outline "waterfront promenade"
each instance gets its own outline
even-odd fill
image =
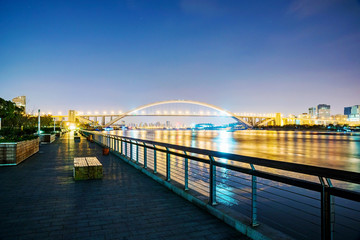
[[[248,239],[224,223],[188,202],[112,155],[102,156],[101,147],[94,143],[89,143],[83,136],[80,143],[74,142],[72,134],[67,134],[51,144],[39,146],[41,151],[17,166],[0,168],[0,239],[122,239],[126,240],[135,239]],[[104,176],[102,180],[74,181],[72,177],[73,157],[96,156],[103,165]]]

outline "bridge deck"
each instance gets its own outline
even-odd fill
[[[194,206],[190,203],[174,194],[161,185],[147,177],[114,156],[102,156],[100,147],[94,143],[89,143],[83,137],[80,143],[75,143],[71,135],[67,134],[50,145],[41,145],[39,153],[31,157],[16,167],[0,167],[0,239],[146,239],[248,239],[219,220]],[[73,157],[96,156],[103,165],[104,175],[103,180],[74,181],[72,176]]]

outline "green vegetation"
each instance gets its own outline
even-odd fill
[[[0,113],[1,123],[0,138],[0,142],[17,142],[37,138],[37,131],[38,117],[24,114],[24,109],[16,106],[13,102],[5,100],[0,97]],[[41,123],[41,130],[45,133],[52,133],[54,129],[53,128],[53,119],[50,115],[46,115],[41,117],[40,121]],[[60,127],[55,130],[60,131]]]
[[[19,130],[12,130],[10,133],[8,129],[3,129],[1,130],[0,131],[0,143],[3,142],[19,142],[21,141],[34,139],[38,137],[37,135],[31,134],[25,134],[23,131]]]

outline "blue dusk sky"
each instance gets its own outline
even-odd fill
[[[343,112],[343,107],[360,104],[360,0],[296,0],[252,1],[206,0],[152,1],[148,0],[68,1],[34,1],[0,0],[0,97],[10,100],[15,96],[27,95],[28,110],[40,109],[54,113],[71,109],[82,111],[93,111],[128,110],[147,103],[173,99],[196,100],[216,105],[234,112],[255,112],[259,113],[282,112],[286,114],[307,112],[307,108],[322,103],[331,104],[333,114]]]

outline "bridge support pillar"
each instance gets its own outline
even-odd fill
[[[105,125],[105,116],[103,116],[102,119],[102,125]]]

